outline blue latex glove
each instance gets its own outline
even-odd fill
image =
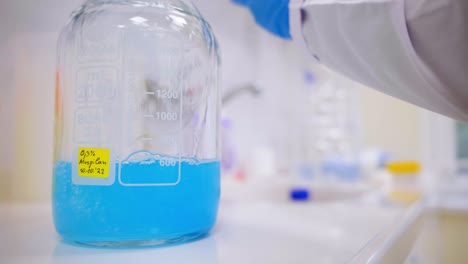
[[[287,39],[291,39],[289,27],[289,10],[288,8],[289,0],[233,0],[233,2],[244,6],[248,7],[255,18],[256,22],[261,26],[272,33],[282,38]]]

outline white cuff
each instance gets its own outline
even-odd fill
[[[290,0],[289,7],[289,22],[290,34],[295,44],[304,52],[306,57],[313,59],[313,57],[309,49],[304,37],[302,33],[302,27],[303,29],[301,10],[304,0]]]

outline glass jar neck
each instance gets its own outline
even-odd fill
[[[161,4],[169,4],[173,5],[184,4],[193,5],[191,1],[192,0],[87,0],[85,4],[96,4],[117,3],[130,3],[151,4],[156,4],[154,3]]]
[[[151,7],[160,7],[174,9],[182,10],[186,12],[196,16],[200,16],[200,14],[193,4],[191,0],[87,0],[84,5],[84,7],[88,7],[93,6],[111,4],[121,4],[142,7],[146,6]]]

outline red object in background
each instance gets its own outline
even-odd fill
[[[242,182],[246,180],[247,176],[247,175],[244,169],[239,169],[235,174],[234,176],[236,180]]]

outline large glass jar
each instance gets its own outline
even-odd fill
[[[220,105],[218,85],[219,58],[217,44],[210,27],[190,1],[182,0],[89,0],[76,11],[62,31],[59,39],[56,94],[55,155],[53,186],[53,210],[56,230],[64,240],[98,246],[131,246],[161,244],[194,239],[206,235],[215,223],[220,192],[219,181],[219,125]]]

